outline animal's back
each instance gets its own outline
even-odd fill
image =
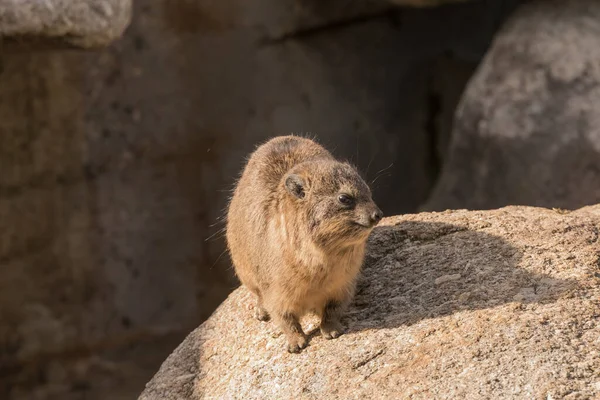
[[[261,257],[268,257],[266,243],[266,231],[269,220],[276,215],[281,180],[286,173],[297,164],[315,159],[325,158],[332,159],[332,155],[323,147],[309,139],[295,136],[280,136],[272,139],[258,147],[250,157],[238,182],[229,206],[227,221],[227,240],[234,267],[238,276],[242,282],[251,288],[258,286],[257,275],[261,262]]]
[[[247,165],[238,184],[238,188],[241,194],[246,188],[245,183],[255,183],[261,185],[268,193],[275,192],[284,174],[297,164],[317,158],[332,158],[331,154],[321,146],[309,139],[295,136],[282,136],[271,139],[257,148],[251,156]],[[247,180],[244,180],[246,175]]]

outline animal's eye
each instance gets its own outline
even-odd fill
[[[340,203],[346,206],[350,206],[354,203],[354,199],[350,196],[346,194],[342,194],[338,196],[338,199]]]

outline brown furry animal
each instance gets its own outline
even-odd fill
[[[298,352],[308,344],[298,319],[308,312],[314,312],[321,316],[320,331],[327,340],[338,337],[343,331],[339,318],[354,294],[355,281],[363,261],[367,236],[382,217],[382,212],[372,200],[369,187],[350,164],[336,161],[330,153],[312,140],[294,136],[275,137],[258,147],[249,159],[232,197],[227,217],[227,237],[228,247],[237,276],[246,287],[256,295],[255,317],[262,321],[268,321],[271,315],[286,335],[290,352]]]

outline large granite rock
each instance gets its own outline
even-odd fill
[[[370,248],[356,298],[346,317],[347,333],[336,340],[328,341],[314,334],[307,349],[296,356],[284,351],[284,338],[272,324],[261,323],[252,318],[252,300],[246,289],[239,288],[220,306],[210,319],[189,335],[165,362],[140,396],[139,400],[222,398],[262,399],[313,398],[341,399],[362,398],[453,398],[470,399],[493,398],[589,398],[600,395],[600,326],[597,321],[600,313],[600,205],[573,212],[526,207],[510,207],[492,211],[426,213],[386,219],[374,232],[369,243]],[[304,323],[308,331],[314,331],[315,321],[310,319]]]
[[[439,182],[424,209],[433,210],[460,208],[483,209],[515,204],[573,209],[600,201],[600,72],[600,2],[593,0],[531,1],[519,9],[504,26],[466,90],[457,111],[448,159]]]
[[[33,0],[0,0],[0,37],[16,37],[22,39],[33,39],[44,42],[65,42],[71,45],[87,48],[107,45],[121,35],[130,22],[132,5],[131,0],[47,0],[43,1]]]

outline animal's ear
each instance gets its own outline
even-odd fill
[[[285,186],[287,191],[295,197],[299,199],[303,199],[305,197],[307,188],[306,181],[299,175],[295,174],[291,174],[286,177],[285,182]]]

